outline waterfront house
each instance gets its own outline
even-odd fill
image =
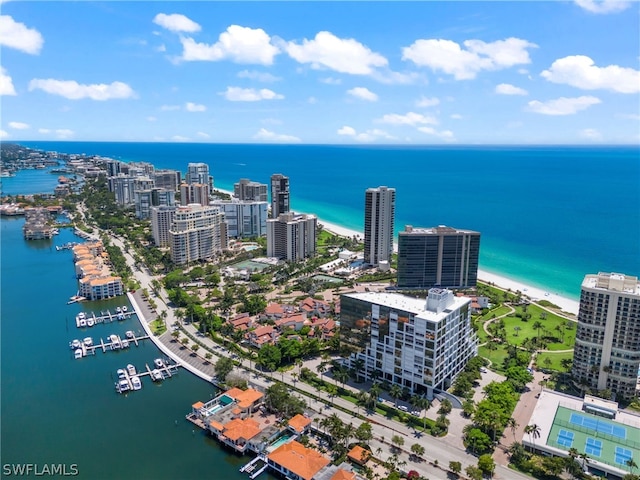
[[[269,467],[279,473],[292,480],[310,480],[317,479],[319,474],[326,466],[330,464],[330,460],[326,458],[315,450],[305,447],[295,440],[284,444],[272,452],[268,454],[267,458]]]
[[[304,435],[309,431],[312,420],[309,418],[300,414],[296,414],[295,416],[288,420],[288,428],[295,434],[300,435]]]
[[[371,452],[356,444],[347,454],[347,458],[352,461],[359,465],[364,465],[368,462],[371,457]]]

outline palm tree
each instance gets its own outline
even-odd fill
[[[540,330],[543,326],[543,325],[540,321],[536,321],[532,326],[532,328],[537,329],[537,338],[539,341],[540,334]]]
[[[535,451],[535,439],[539,438],[540,436],[540,431],[541,433],[540,427],[536,424],[531,424],[524,427],[524,433],[528,434],[533,444],[533,448]]]
[[[391,386],[389,393],[389,394],[393,399],[394,397],[395,404],[396,409],[397,407],[397,401],[402,395],[402,389],[399,385],[395,384]]]
[[[366,381],[366,376],[365,363],[364,359],[360,358],[359,358],[355,360],[354,364],[354,368],[356,372],[356,379],[358,382],[360,378],[360,374],[364,369],[365,371],[365,379]]]
[[[345,383],[348,379],[349,378],[349,374],[347,370],[342,367],[334,367],[333,372],[334,377],[336,381],[336,386],[338,381],[342,384],[343,388]]]
[[[327,366],[326,362],[322,361],[316,368],[317,372],[319,373],[321,377],[327,370]]]
[[[629,467],[631,475],[633,473],[633,469],[637,468],[638,466],[635,461],[631,458],[630,458],[626,460],[625,464],[628,468]]]
[[[585,468],[585,464],[589,463],[589,458],[587,454],[583,452],[579,454],[579,457],[582,461],[582,466],[583,472]]]
[[[412,405],[419,410],[424,411],[423,424],[423,429],[426,430],[426,416],[427,410],[429,410],[431,406],[431,401],[424,396],[420,395],[414,395],[411,399]]]
[[[515,435],[516,429],[517,429],[519,425],[516,420],[516,419],[512,417],[507,420],[507,425],[511,430],[514,437],[514,443],[516,440]]]

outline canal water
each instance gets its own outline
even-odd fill
[[[76,465],[80,478],[165,479],[248,479],[237,470],[250,459],[229,452],[185,419],[193,403],[210,399],[217,392],[213,386],[182,369],[177,376],[155,384],[147,377],[143,377],[143,390],[121,395],[115,392],[116,370],[130,363],[140,369],[162,355],[149,339],[140,346],[121,351],[102,353],[76,360],[69,346],[71,340],[91,336],[96,342],[112,333],[124,335],[125,330],[143,331],[135,315],[128,320],[79,329],[75,325],[75,316],[79,311],[97,312],[128,303],[126,296],[107,301],[67,305],[68,298],[77,293],[71,250],[56,251],[55,246],[80,239],[68,228],[60,229],[60,234],[51,240],[25,241],[22,236],[23,216],[0,219],[1,251],[1,391],[1,462],[3,466],[29,463],[39,465],[51,464]],[[274,478],[264,474],[259,479]]]

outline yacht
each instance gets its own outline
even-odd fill
[[[130,330],[125,332],[125,335],[128,339],[132,339],[134,336],[134,332]]]
[[[165,366],[165,365],[162,359],[158,358],[157,357],[154,361],[155,366],[158,368],[164,368]]]
[[[130,388],[129,383],[127,380],[123,379],[116,383],[116,388],[119,393],[123,393],[129,390]]]
[[[117,307],[115,308],[117,309],[115,309],[117,313],[121,313],[121,307],[119,306]]]
[[[133,386],[133,390],[140,390],[142,387],[141,381],[139,377],[138,376],[134,376],[130,378]]]
[[[128,348],[129,346],[129,341],[127,339],[123,339],[121,343],[123,349],[124,348]]]
[[[127,372],[128,372],[130,376],[132,376],[136,375],[137,372],[135,366],[132,364],[128,364],[126,368],[127,368]]]
[[[122,347],[118,338],[115,334],[113,334],[109,336],[109,339],[111,343],[111,349],[118,349]]]
[[[84,345],[88,347],[92,346],[93,345],[93,341],[91,337],[85,337],[83,341]]]
[[[126,313],[128,309],[127,306],[122,306],[121,311],[124,313]]]
[[[118,313],[117,318],[117,319],[121,321],[121,320],[125,320],[125,317],[123,313]]]
[[[87,326],[90,327],[94,326],[95,322],[93,318],[88,318],[86,321]]]
[[[118,369],[117,371],[117,375],[120,380],[125,379],[126,379],[126,373],[124,369]]]
[[[74,357],[75,359],[79,359],[83,357],[83,350],[80,348],[79,348],[74,351]]]
[[[152,370],[151,375],[153,381],[159,381],[163,380],[163,375],[161,371],[157,369],[153,369],[155,370]]]
[[[74,350],[79,348],[81,347],[81,343],[80,340],[76,339],[75,339],[71,342],[70,343],[70,348]]]

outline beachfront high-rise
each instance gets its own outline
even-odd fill
[[[268,188],[266,184],[251,181],[248,179],[241,179],[239,182],[234,184],[234,196],[240,200],[249,201],[254,201],[267,202],[268,198],[267,192]]]
[[[152,233],[155,245],[159,247],[169,247],[171,243],[171,238],[169,232],[173,223],[173,218],[176,210],[176,206],[159,206],[150,208]]]
[[[210,188],[208,184],[194,183],[187,184],[183,182],[180,186],[180,201],[181,205],[187,205],[196,203],[205,206],[209,205]]]
[[[415,228],[411,226],[406,226],[404,231],[399,232],[398,239],[398,246],[397,287],[402,288],[428,288],[436,286],[448,288],[463,288],[476,286],[477,280],[480,243],[480,233],[473,231],[441,226],[430,228]]]
[[[456,296],[450,290],[433,288],[429,290],[427,300],[394,293],[365,292],[340,295],[340,343],[351,352],[349,359],[352,368],[359,359],[364,361],[361,373],[369,379],[375,371],[379,378],[432,398],[435,390],[446,390],[464,368],[468,360],[477,354],[478,341],[471,325],[470,298]]]
[[[290,206],[289,177],[280,174],[273,174],[270,179],[271,183],[271,218],[275,219],[279,217],[280,214],[290,212]]]
[[[298,214],[289,211],[288,213],[282,214],[277,218],[267,220],[267,256],[295,262],[314,255],[316,250],[317,219],[316,215]]]
[[[208,185],[211,189],[213,185],[212,178],[209,173],[209,168],[208,164],[204,163],[189,163],[187,173],[185,178],[187,184],[203,184]]]
[[[196,204],[185,206],[177,207],[174,214],[172,223],[169,233],[172,260],[175,264],[180,265],[199,260],[210,260],[223,251],[227,246],[226,225],[224,221],[224,215],[218,207],[204,206]]]
[[[364,238],[365,242],[364,259],[365,263],[377,266],[383,261],[390,262],[393,251],[394,219],[395,215],[395,189],[384,186],[367,189],[365,193],[365,211]]]
[[[242,201],[234,198],[230,200],[213,200],[210,205],[219,207],[224,213],[228,231],[228,236],[235,238],[248,238],[265,236],[267,231],[268,209],[268,202],[264,201]]]
[[[582,283],[572,373],[573,380],[578,386],[600,391],[609,390],[617,397],[632,398],[637,394],[638,371],[640,366],[640,284],[637,277],[616,273],[602,273],[586,275]]]

